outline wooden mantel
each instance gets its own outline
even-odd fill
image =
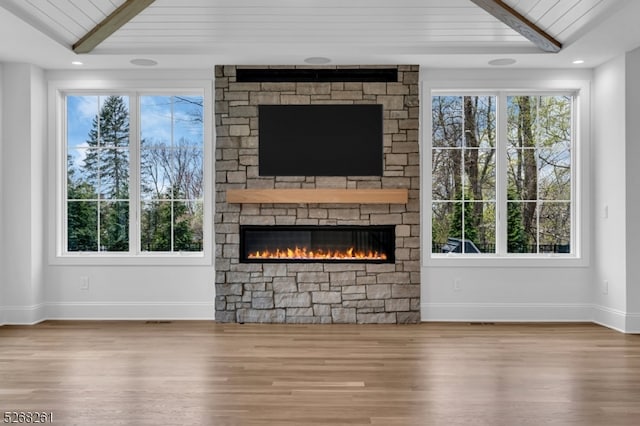
[[[229,189],[226,199],[228,203],[337,203],[362,204],[406,204],[408,201],[408,189]]]

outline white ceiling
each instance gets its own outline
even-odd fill
[[[565,45],[559,54],[543,53],[523,37],[468,0],[281,0],[158,0],[107,39],[89,54],[75,55],[70,47],[126,0],[0,0],[0,61],[30,62],[47,69],[68,69],[72,60],[80,60],[89,68],[133,68],[129,61],[134,58],[151,58],[157,60],[160,68],[202,68],[224,63],[235,64],[303,64],[304,57],[327,56],[336,64],[364,64],[413,63],[435,67],[486,67],[490,59],[509,57],[518,60],[514,67],[570,67],[575,58],[585,59],[584,67],[593,67],[624,51],[640,46],[640,27],[635,22],[640,15],[640,0],[503,0],[509,5]]]

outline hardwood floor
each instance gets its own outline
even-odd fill
[[[53,412],[53,424],[66,425],[425,425],[607,425],[640,425],[640,335],[626,335],[595,325],[440,324],[428,323],[396,326],[360,325],[243,325],[206,322],[72,322],[52,321],[33,326],[0,326],[0,415],[6,411]]]

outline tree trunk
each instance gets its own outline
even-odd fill
[[[478,148],[480,144],[477,125],[478,101],[478,97],[464,96],[464,120],[465,150],[465,173],[469,180],[470,190],[473,200],[483,201],[482,187],[479,171],[479,152]],[[483,206],[480,202],[472,203],[473,218],[471,222],[465,221],[478,230],[478,236],[481,241],[484,241],[484,227],[480,226],[482,218]],[[465,192],[465,199],[467,194]]]
[[[537,200],[537,179],[536,142],[534,130],[535,122],[535,118],[532,103],[530,97],[522,96],[518,98],[518,105],[520,112],[519,129],[518,129],[520,144],[522,148],[522,169],[523,173],[522,192],[522,200],[530,201]],[[536,212],[537,203],[531,202],[525,202],[523,206],[523,222],[525,235],[528,235],[528,244],[533,244],[537,241]]]

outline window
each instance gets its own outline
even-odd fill
[[[576,256],[575,183],[576,178],[575,155],[575,110],[576,96],[572,93],[444,93],[433,92],[432,96],[431,185],[431,225],[432,255],[437,256],[456,254],[478,257],[490,255],[497,256]]]
[[[140,241],[142,250],[151,252],[202,251],[203,245],[203,102],[202,96],[142,96],[140,100],[141,144],[140,148],[141,202]]]
[[[59,131],[61,159],[59,166],[62,200],[58,205],[58,256],[67,257],[204,257],[207,240],[209,200],[205,200],[208,170],[206,132],[205,91],[181,90],[155,93],[135,92],[59,92],[60,112],[58,123],[64,131]]]
[[[66,250],[70,252],[129,252],[129,243],[130,131],[129,96],[67,96],[67,152],[66,219],[67,239]]]

